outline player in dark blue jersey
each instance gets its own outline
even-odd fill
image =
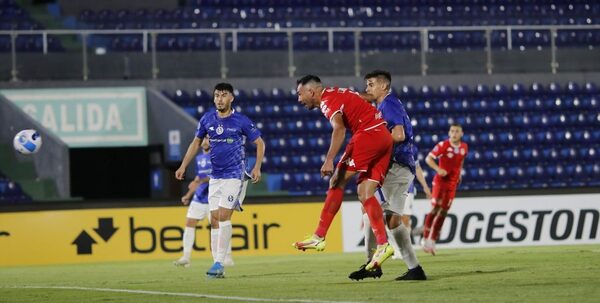
[[[377,104],[378,109],[387,123],[387,127],[391,133],[394,143],[390,165],[384,182],[381,188],[380,195],[383,210],[386,214],[386,220],[388,231],[399,245],[400,251],[409,270],[404,274],[395,280],[425,280],[426,276],[417,259],[410,238],[410,232],[402,223],[401,218],[408,193],[408,189],[414,178],[415,168],[415,161],[413,155],[413,134],[411,122],[400,100],[391,93],[391,75],[385,71],[376,70],[365,75],[366,91]],[[372,256],[373,244],[369,218],[363,214],[363,219],[367,252],[367,264]],[[380,270],[374,271],[367,271],[364,264],[359,270],[350,274],[349,278],[358,280],[368,277],[378,277],[382,274]]]
[[[234,210],[240,210],[245,194],[248,176],[255,183],[259,182],[261,177],[261,167],[265,149],[265,145],[259,131],[248,117],[234,111],[231,105],[234,99],[232,85],[227,83],[220,83],[215,86],[214,93],[214,101],[216,110],[209,110],[200,119],[194,140],[190,144],[181,165],[175,174],[177,179],[182,180],[187,167],[197,153],[204,137],[208,134],[211,152],[210,157],[212,168],[209,184],[208,202],[211,215],[211,221],[219,222],[216,260],[207,273],[208,278],[217,278],[224,277],[224,263],[228,248],[231,242],[232,231],[231,218]],[[249,176],[246,171],[246,158],[244,144],[247,139],[256,145],[256,162]]]
[[[177,266],[189,267],[191,264],[191,255],[192,249],[195,239],[195,230],[197,223],[205,218],[208,219],[211,225],[211,250],[213,259],[216,259],[216,251],[218,236],[218,221],[211,221],[208,200],[208,191],[210,176],[212,169],[210,158],[210,149],[208,140],[204,140],[201,145],[203,152],[196,156],[197,173],[195,177],[188,186],[188,190],[181,198],[182,205],[189,205],[186,217],[186,225],[183,236],[183,256],[173,263]],[[224,263],[225,266],[232,266],[234,263],[231,256],[231,246],[230,244]]]

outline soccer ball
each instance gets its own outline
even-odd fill
[[[42,138],[40,134],[36,130],[32,129],[27,129],[21,131],[15,135],[13,142],[14,149],[18,152],[22,154],[31,154],[35,153],[39,150],[42,145]]]

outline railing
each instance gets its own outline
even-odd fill
[[[294,62],[294,46],[293,35],[297,33],[326,33],[328,38],[328,52],[335,52],[333,34],[338,33],[353,33],[354,41],[354,73],[357,77],[361,75],[360,37],[363,32],[375,33],[380,32],[420,32],[420,68],[422,76],[428,74],[427,53],[429,52],[428,35],[432,32],[449,31],[484,32],[486,43],[484,50],[486,54],[486,69],[488,74],[493,74],[494,68],[492,57],[492,43],[491,32],[500,31],[506,32],[507,41],[506,50],[512,50],[512,31],[521,30],[550,31],[550,43],[551,59],[548,63],[552,73],[557,73],[559,65],[556,54],[557,50],[556,39],[558,30],[600,30],[600,25],[555,25],[521,26],[513,25],[509,26],[466,26],[457,27],[451,26],[429,27],[404,27],[382,28],[367,27],[329,28],[296,28],[274,29],[168,29],[86,30],[22,30],[0,31],[0,35],[9,35],[11,39],[11,81],[18,81],[16,37],[26,35],[41,35],[43,40],[43,53],[48,54],[48,35],[77,35],[81,37],[82,45],[82,80],[88,80],[89,73],[88,69],[87,46],[86,42],[89,35],[129,35],[134,34],[142,36],[142,53],[150,52],[152,60],[152,78],[156,79],[159,75],[159,67],[157,59],[157,36],[165,34],[219,34],[220,40],[220,72],[221,78],[227,78],[228,71],[227,60],[226,38],[228,34],[232,36],[232,43],[231,52],[238,52],[238,34],[259,33],[280,33],[288,35],[288,77],[294,77],[296,69]]]

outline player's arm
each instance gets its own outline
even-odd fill
[[[180,166],[175,173],[175,177],[179,180],[183,180],[185,175],[185,171],[190,162],[191,162],[196,155],[200,149],[202,142],[203,139],[196,137],[195,136],[193,140],[189,145],[185,155]]]
[[[431,199],[431,191],[424,176],[423,170],[422,170],[421,166],[417,164],[415,174],[418,181],[421,185],[425,194],[426,194],[427,199]]]
[[[326,156],[326,159],[321,169],[321,176],[332,175],[334,169],[333,162],[335,157],[338,153],[342,146],[345,138],[346,128],[342,118],[341,113],[336,113],[331,117],[330,122],[332,126],[332,132],[330,146]]]
[[[403,142],[405,139],[405,133],[403,125],[395,125],[392,129],[391,135],[394,142],[395,143]]]
[[[439,167],[436,162],[434,157],[430,152],[426,158],[426,160],[425,160],[429,167],[433,169],[439,175],[443,177],[447,175],[447,171]]]
[[[264,140],[260,137],[259,137],[253,142],[256,146],[256,161],[251,173],[252,181],[252,183],[256,183],[260,181],[261,177],[261,168],[264,156],[265,150],[265,145]]]
[[[374,102],[376,99],[373,95],[365,92],[358,92],[358,95],[363,99],[369,102]]]
[[[182,204],[187,205],[189,204],[196,190],[201,183],[201,180],[197,175],[190,183],[188,186],[188,190],[181,199]]]

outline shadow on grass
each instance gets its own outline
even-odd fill
[[[509,268],[494,270],[476,270],[470,271],[454,272],[450,272],[442,274],[438,274],[433,276],[428,276],[428,280],[440,280],[448,278],[462,277],[469,276],[473,276],[493,274],[515,272],[519,270],[516,268],[511,267]]]

